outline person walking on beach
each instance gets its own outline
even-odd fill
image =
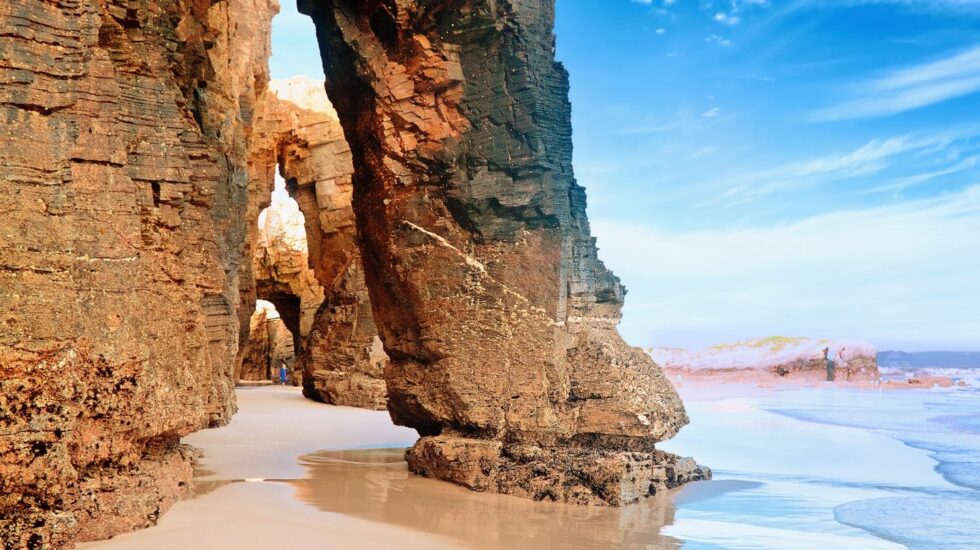
[[[287,365],[285,361],[281,359],[279,369],[279,376],[280,384],[284,386],[286,385],[288,372]]]

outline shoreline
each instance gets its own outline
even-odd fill
[[[970,389],[975,387],[966,380],[940,374],[923,374],[910,376],[904,379],[884,378],[877,380],[838,380],[830,381],[806,374],[789,375],[781,377],[770,372],[757,369],[705,369],[695,370],[671,368],[664,368],[665,377],[678,389],[684,387],[707,388],[736,388],[740,386],[750,386],[765,390],[782,389],[845,389],[868,390],[928,390],[936,388],[941,389]]]
[[[175,504],[156,526],[105,541],[81,544],[78,548],[143,549],[232,547],[242,550],[273,547],[287,542],[300,548],[508,548],[540,550],[542,542],[561,547],[678,548],[686,542],[727,545],[738,543],[732,536],[794,547],[895,548],[885,537],[837,521],[834,509],[843,504],[890,496],[908,487],[941,490],[954,487],[934,471],[935,460],[926,452],[869,429],[812,422],[767,410],[765,399],[801,392],[815,405],[837,391],[718,386],[712,390],[690,387],[680,389],[693,421],[675,438],[657,445],[664,450],[695,458],[716,469],[716,481],[699,482],[619,509],[535,502],[511,496],[475,493],[458,486],[409,474],[400,453],[418,437],[413,430],[393,426],[386,413],[323,405],[306,400],[294,388],[239,388],[240,411],[228,426],[196,433],[183,440],[204,451],[194,482],[195,495]],[[890,461],[895,467],[879,472],[882,461]],[[787,518],[770,517],[789,509]]]

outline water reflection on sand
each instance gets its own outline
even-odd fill
[[[372,449],[371,450],[327,451],[302,456],[301,461],[308,471],[308,479],[289,481],[296,488],[299,499],[324,511],[341,513],[373,521],[399,525],[454,538],[474,548],[556,548],[585,547],[648,548],[679,548],[683,541],[659,534],[662,527],[673,523],[675,510],[674,497],[696,499],[717,495],[720,491],[741,489],[739,482],[711,482],[696,484],[676,495],[661,495],[624,508],[587,507],[537,502],[507,496],[475,493],[451,484],[410,475],[403,459],[404,449]]]

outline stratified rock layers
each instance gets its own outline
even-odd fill
[[[374,316],[391,363],[385,371],[391,416],[398,423],[416,428],[424,437],[407,453],[411,470],[486,491],[585,504],[626,504],[661,488],[711,475],[705,468],[654,449],[654,443],[674,435],[688,420],[678,394],[646,354],[625,344],[616,331],[624,289],[597,258],[585,211],[585,192],[573,179],[568,76],[554,58],[554,0],[371,1],[309,0],[299,4],[316,22],[330,98],[338,113],[353,154],[354,207]]]
[[[283,81],[272,81],[256,112],[253,145],[250,157],[254,193],[270,193],[277,162],[288,187],[305,218],[310,262],[317,281],[323,288],[323,299],[303,343],[297,369],[302,371],[304,394],[310,398],[332,404],[384,410],[386,403],[385,383],[382,374],[387,358],[380,345],[364,276],[351,203],[353,170],[350,151],[335,113],[321,83],[302,76]]]
[[[0,3],[0,245],[0,547],[17,548],[60,547],[149,525],[184,491],[191,474],[191,455],[177,443],[183,434],[226,422],[234,411],[233,374],[239,327],[235,312],[245,230],[247,118],[253,107],[256,86],[265,87],[270,19],[278,5],[274,0],[231,0],[216,3],[178,0],[10,0]]]

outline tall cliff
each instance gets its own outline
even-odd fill
[[[554,59],[554,1],[300,0],[300,9],[315,21],[330,99],[337,111],[353,154],[353,202],[374,316],[391,363],[385,372],[391,415],[396,422],[417,429],[423,437],[407,454],[411,470],[486,491],[497,491],[534,498],[593,504],[625,504],[659,489],[708,474],[705,470],[654,449],[655,442],[672,436],[688,421],[678,394],[646,354],[625,344],[616,331],[625,290],[598,259],[586,216],[584,190],[574,181],[567,73]]]
[[[9,548],[61,547],[75,541],[101,538],[151,524],[184,491],[190,476],[190,454],[178,445],[182,434],[226,422],[234,411],[233,374],[238,338],[238,272],[243,263],[247,177],[245,154],[256,89],[266,86],[270,20],[279,7],[275,0],[229,0],[215,3],[192,0],[11,0],[0,3],[0,211],[0,508],[0,540]]]

